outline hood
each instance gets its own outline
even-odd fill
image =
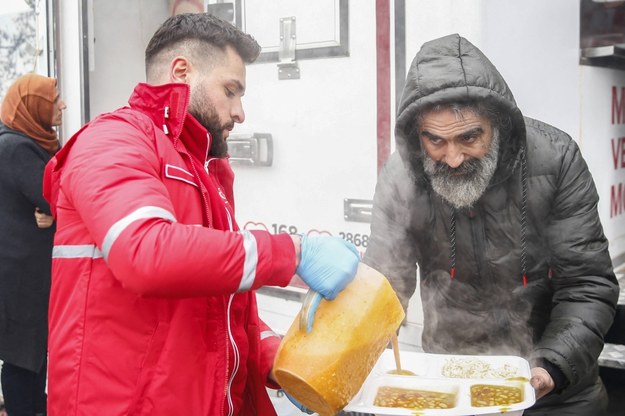
[[[178,152],[193,156],[193,160],[197,163],[198,172],[204,172],[208,163],[208,157],[212,139],[210,134],[188,111],[190,96],[190,89],[188,85],[180,83],[154,85],[139,83],[135,88],[128,101],[130,107],[124,107],[116,111],[124,111],[131,108],[144,114],[170,138],[175,148]],[[71,149],[81,133],[91,125],[95,120],[116,113],[105,113],[83,126],[78,132],[74,134],[55,156],[47,164],[44,172],[43,189],[44,196],[51,206],[52,215],[56,216],[56,203],[59,195],[61,174]],[[231,205],[233,205],[232,184],[235,176],[226,158],[214,160],[211,166],[213,174],[224,188],[223,192]]]
[[[505,180],[518,168],[521,173],[522,192],[520,221],[521,225],[521,275],[523,286],[527,285],[526,271],[527,171],[524,153],[526,145],[526,135],[524,118],[517,106],[511,91],[500,73],[482,52],[467,40],[456,33],[425,43],[415,57],[410,67],[397,115],[395,134],[397,151],[412,173],[426,181],[422,165],[422,150],[415,129],[418,115],[435,104],[486,100],[494,104],[499,111],[506,112],[500,116],[508,116],[509,121],[500,137],[498,166],[490,186]],[[450,275],[453,279],[456,274],[456,211],[452,209],[450,215]]]
[[[130,107],[141,112],[151,119],[154,124],[162,129],[164,133],[170,137],[175,147],[185,136],[196,138],[187,140],[188,144],[193,146],[189,151],[203,162],[206,158],[210,144],[210,136],[207,132],[188,112],[188,106],[190,98],[190,90],[188,85],[179,83],[152,85],[140,82],[133,91],[128,101]],[[82,126],[80,130],[73,135],[61,149],[47,164],[44,171],[43,186],[44,197],[50,205],[52,214],[56,217],[56,204],[59,194],[61,174],[71,149],[82,132],[86,129],[96,120],[102,117],[106,117],[114,113],[104,113]],[[118,110],[124,110],[129,107],[124,107]]]
[[[418,114],[430,106],[438,103],[482,99],[492,100],[504,111],[508,111],[512,121],[511,134],[502,135],[501,139],[498,175],[503,170],[511,172],[517,165],[521,149],[525,147],[525,126],[523,117],[506,82],[495,67],[482,52],[467,40],[456,33],[425,43],[415,57],[409,69],[398,111],[395,131],[396,147],[402,158],[412,167],[419,166],[422,152],[419,139],[413,134]]]

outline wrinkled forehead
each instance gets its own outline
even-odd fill
[[[429,129],[470,128],[481,127],[485,130],[489,130],[492,125],[490,118],[485,114],[481,113],[477,108],[469,106],[449,105],[445,106],[439,105],[427,109],[419,113],[416,118],[416,130],[420,132],[425,129]]]
[[[425,106],[417,111],[416,116],[417,122],[427,117],[437,116],[441,114],[448,113],[446,114],[452,113],[460,120],[469,116],[474,116],[483,115],[478,107],[479,106],[461,103],[442,103]]]

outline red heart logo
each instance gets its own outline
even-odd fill
[[[264,223],[248,221],[248,222],[244,224],[243,229],[246,230],[260,230],[269,231],[267,227]]]
[[[312,229],[307,232],[308,237],[309,236],[316,235],[325,235],[332,236],[332,233],[328,232],[330,231]]]

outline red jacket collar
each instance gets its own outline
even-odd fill
[[[172,140],[175,146],[181,141],[188,152],[200,161],[206,161],[211,143],[211,137],[207,130],[192,116],[188,112],[190,97],[190,86],[180,83],[173,83],[158,85],[153,85],[145,83],[138,83],[129,99],[129,105],[149,116],[155,124],[163,130]]]

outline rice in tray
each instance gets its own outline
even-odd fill
[[[515,366],[508,363],[496,367],[485,361],[475,358],[449,358],[442,367],[441,372],[443,376],[451,378],[509,378],[517,376],[519,369]]]

